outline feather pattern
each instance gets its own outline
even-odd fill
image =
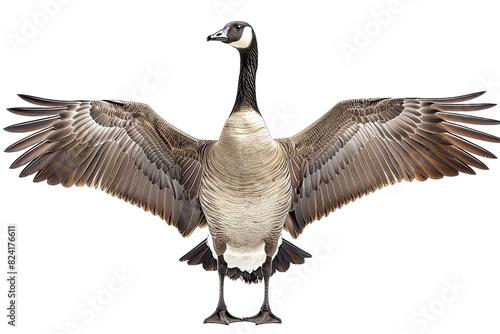
[[[290,264],[303,264],[306,258],[311,258],[311,255],[298,247],[283,239],[282,242],[279,246],[276,253],[273,257],[272,262],[272,268],[271,275],[273,275],[276,271],[285,272],[290,268]],[[217,270],[217,262],[208,244],[207,239],[203,241],[190,251],[180,258],[180,261],[186,261],[190,265],[197,265],[202,264],[202,267],[207,271],[212,271]],[[227,269],[226,276],[234,280],[240,279],[248,283],[257,283],[263,280],[262,266],[260,266],[256,269],[249,272],[236,267]]]
[[[200,178],[202,170],[201,161],[206,150],[212,145],[211,141],[198,140],[180,131],[165,121],[145,104],[120,101],[62,101],[45,99],[26,95],[19,95],[22,99],[42,107],[25,107],[7,109],[13,113],[25,116],[46,116],[45,118],[37,119],[9,126],[5,130],[11,132],[24,132],[39,131],[7,147],[6,152],[15,152],[26,148],[30,148],[12,163],[11,168],[17,168],[26,165],[20,175],[22,177],[35,174],[34,182],[46,181],[52,185],[61,184],[66,187],[87,185],[98,188],[138,206],[164,219],[168,224],[176,226],[183,236],[189,236],[196,227],[207,225],[199,200]]]
[[[342,206],[382,187],[404,180],[410,181],[414,179],[421,181],[456,175],[460,172],[474,174],[473,168],[487,169],[486,165],[471,154],[489,158],[497,158],[493,154],[462,137],[498,143],[500,138],[465,126],[460,123],[480,125],[499,125],[500,121],[469,115],[462,113],[494,107],[494,103],[458,104],[478,97],[485,92],[471,94],[449,98],[360,99],[342,101],[314,123],[293,137],[278,140],[287,152],[290,166],[297,166],[296,161],[303,161],[299,172],[292,169],[293,202],[284,227],[295,239],[302,232],[305,226]]]

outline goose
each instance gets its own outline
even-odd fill
[[[20,178],[34,174],[34,182],[46,181],[50,185],[97,187],[114,196],[141,207],[176,227],[182,236],[187,237],[197,228],[208,226],[209,237],[179,259],[219,273],[219,298],[215,312],[205,319],[205,323],[227,324],[244,320],[260,324],[282,322],[271,310],[269,302],[269,279],[277,271],[285,271],[293,264],[303,264],[310,254],[282,238],[283,230],[296,239],[308,224],[318,220],[346,204],[386,186],[403,181],[436,179],[461,173],[474,174],[473,168],[487,169],[486,165],[473,155],[495,159],[493,154],[463,137],[498,143],[500,138],[467,127],[461,124],[492,125],[500,122],[464,113],[494,107],[492,103],[462,103],[478,97],[482,92],[446,98],[364,98],[341,101],[308,127],[290,138],[272,139],[257,104],[255,83],[258,60],[257,36],[251,25],[242,21],[233,21],[208,37],[206,41],[218,41],[236,48],[240,57],[240,70],[235,104],[217,140],[201,140],[181,131],[163,119],[147,104],[117,100],[54,100],[19,94],[21,99],[38,106],[8,108],[14,114],[39,118],[7,127],[8,132],[35,132],[11,145],[5,151],[12,152],[28,149],[12,163],[11,168],[23,167]],[[251,283],[264,282],[264,299],[260,311],[253,317],[239,318],[228,312],[224,299],[224,284],[225,276]]]

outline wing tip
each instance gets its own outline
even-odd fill
[[[486,90],[482,91],[480,91],[472,93],[469,95],[474,95],[474,98],[478,97],[486,93]]]
[[[33,101],[38,101],[45,100],[45,99],[38,97],[26,94],[17,94],[17,96],[26,101],[30,103],[36,103]]]
[[[455,98],[459,98],[474,99],[480,96],[481,96],[486,93],[486,90],[482,91],[474,92],[473,93],[467,94],[460,96],[455,97]]]
[[[67,105],[67,104],[83,102],[82,100],[56,100],[43,98],[26,94],[17,94],[20,98],[30,103],[38,105],[49,106],[55,107],[60,106]]]
[[[11,125],[11,126],[4,127],[3,130],[9,132],[18,132],[20,131],[15,131],[15,125]]]
[[[436,98],[417,98],[417,100],[428,102],[454,103],[458,102],[462,102],[474,99],[486,93],[486,91],[479,91],[477,92],[471,93],[463,95],[455,96],[456,97]]]

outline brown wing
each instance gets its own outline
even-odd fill
[[[38,131],[8,147],[6,152],[13,152],[31,147],[12,163],[11,168],[16,168],[27,164],[19,176],[24,177],[35,173],[34,182],[46,180],[50,185],[61,184],[67,187],[72,185],[98,187],[110,194],[141,207],[165,220],[168,224],[176,226],[183,236],[189,236],[196,227],[205,225],[206,221],[200,205],[198,196],[202,166],[201,161],[204,152],[213,142],[198,140],[180,131],[165,121],[146,104],[120,101],[64,101],[50,100],[24,95],[18,95],[25,100],[45,107],[12,108],[7,109],[16,114],[27,116],[48,116],[46,117],[10,126],[4,129],[11,132],[25,132]]]
[[[387,185],[402,181],[434,179],[456,175],[460,172],[474,174],[472,167],[488,169],[483,163],[469,153],[489,158],[497,158],[491,153],[460,136],[493,142],[500,142],[500,138],[460,125],[454,122],[484,125],[500,123],[499,121],[467,115],[463,112],[490,108],[495,104],[455,104],[477,97],[485,92],[481,92],[452,98],[432,99],[413,98],[395,99],[361,99],[341,101],[317,121],[293,137],[278,140],[288,152],[294,190],[292,207],[284,227],[296,239],[306,225],[328,214],[341,206]]]

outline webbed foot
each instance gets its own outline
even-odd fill
[[[257,325],[269,323],[281,323],[281,319],[273,314],[270,310],[263,310],[261,309],[257,315],[250,317],[244,317],[243,320],[244,321],[254,322]]]
[[[213,314],[204,320],[204,323],[213,323],[229,325],[230,323],[237,322],[241,322],[242,320],[241,318],[232,316],[227,310],[217,309]]]

